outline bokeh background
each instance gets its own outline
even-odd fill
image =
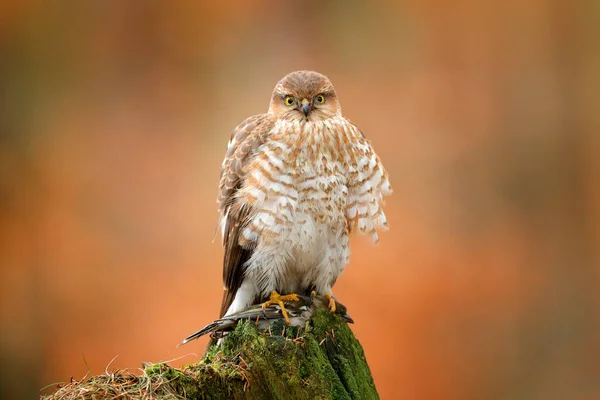
[[[33,398],[44,385],[102,372],[116,355],[109,368],[138,368],[143,361],[173,360],[174,366],[192,362],[203,352],[206,339],[175,349],[181,338],[217,317],[221,299],[222,249],[218,239],[212,244],[217,218],[215,198],[220,165],[231,129],[248,115],[265,112],[273,86],[286,72],[310,68],[328,75],[336,86],[345,114],[365,131],[389,171],[395,191],[386,208],[391,227],[376,247],[363,237],[353,238],[351,264],[333,290],[357,322],[351,327],[364,346],[379,391],[383,399],[595,399],[600,397],[600,13],[597,2],[548,0],[456,1],[194,1],[8,1],[0,3],[1,88],[0,119],[0,376],[1,398]]]

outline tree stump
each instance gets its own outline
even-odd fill
[[[325,310],[318,310],[307,327],[290,327],[279,321],[273,322],[268,330],[259,330],[252,321],[240,322],[235,330],[228,335],[221,347],[213,346],[199,362],[177,369],[162,363],[146,365],[141,376],[123,372],[109,373],[62,385],[46,399],[71,399],[112,397],[119,396],[132,399],[150,398],[217,399],[379,399],[362,347],[342,318]]]

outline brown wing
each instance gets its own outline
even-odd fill
[[[237,291],[241,285],[244,277],[244,265],[252,255],[254,244],[240,246],[239,241],[241,232],[244,227],[251,209],[249,205],[236,201],[236,194],[243,184],[246,172],[246,166],[275,124],[275,118],[269,114],[262,114],[248,118],[237,127],[233,131],[222,167],[219,188],[218,201],[223,227],[224,260],[223,271],[224,294],[219,317],[223,317],[233,300]]]

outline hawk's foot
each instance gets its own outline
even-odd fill
[[[264,309],[276,303],[280,307],[285,320],[288,325],[290,324],[290,319],[284,304],[285,301],[299,301],[299,297],[295,294],[283,295],[283,296],[279,294],[275,291],[273,291],[270,296],[270,299],[262,304],[262,308]]]
[[[335,313],[336,311],[336,303],[334,298],[329,294],[326,293],[322,296],[325,298],[329,301],[329,308],[332,313]],[[313,290],[311,293],[311,297],[317,296],[316,295],[316,291]]]
[[[334,313],[336,310],[336,303],[333,297],[329,294],[326,293],[322,296],[329,300],[329,308],[332,313]]]

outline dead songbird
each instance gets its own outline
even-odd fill
[[[178,346],[178,347],[209,333],[213,336],[217,337],[222,337],[223,333],[234,330],[239,320],[255,320],[259,328],[266,329],[273,321],[285,319],[282,309],[277,303],[264,308],[261,304],[256,304],[242,311],[235,313],[214,321],[203,328],[184,339]],[[285,301],[284,306],[287,311],[291,326],[303,326],[309,321],[316,310],[321,309],[330,309],[330,302],[329,297],[320,296],[313,294],[310,296],[297,296],[298,300]],[[354,323],[353,319],[348,315],[346,306],[336,301],[336,306],[335,313],[339,315],[348,323]]]

